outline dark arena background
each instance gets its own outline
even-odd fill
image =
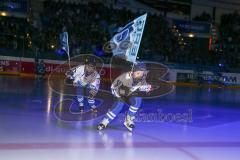
[[[131,160],[239,160],[240,154],[240,41],[240,0],[62,0],[0,0],[0,160]],[[127,85],[135,83],[134,75],[136,67],[142,73],[141,82],[146,81],[142,87],[144,91],[135,91]],[[87,79],[87,66],[95,69],[94,75],[101,75],[94,86],[82,88],[84,82],[93,84],[93,79]],[[84,79],[75,82],[78,66],[84,66]],[[125,104],[121,112],[117,115],[112,109],[119,107],[119,103]],[[121,85],[120,97],[116,96],[112,88]],[[132,101],[130,97],[140,97],[142,101],[140,107],[136,108],[137,100]],[[117,78],[131,76],[132,83]],[[79,96],[83,96],[83,100],[80,104]],[[94,98],[95,108],[91,107]],[[80,109],[82,102],[85,110]],[[108,125],[110,118],[115,119]],[[136,113],[131,117],[129,112]],[[83,89],[81,95],[79,89]]]

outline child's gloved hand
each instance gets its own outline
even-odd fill
[[[152,85],[148,84],[148,85],[141,86],[139,89],[139,91],[144,91],[148,93],[149,92],[152,90]]]
[[[70,70],[65,73],[66,77],[70,79],[74,79],[73,75],[75,74],[72,72],[74,71]]]

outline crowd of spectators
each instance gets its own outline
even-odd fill
[[[33,47],[38,48],[39,52],[44,53],[54,52],[57,49],[59,41],[59,35],[62,31],[63,28],[67,28],[69,35],[70,48],[71,56],[86,53],[101,52],[105,57],[112,55],[102,52],[103,46],[111,39],[118,29],[120,27],[122,27],[135,18],[143,14],[143,12],[138,12],[136,13],[132,12],[126,8],[117,9],[110,5],[107,6],[102,3],[74,4],[69,4],[62,2],[46,1],[44,4],[44,9],[41,15],[41,20],[36,28],[31,22],[21,24],[24,27],[18,28],[13,28],[14,32],[18,32],[17,35],[22,34],[20,35],[31,37],[25,43],[26,50],[32,49],[34,53]],[[153,56],[160,57],[161,60],[176,60],[175,56],[174,56],[169,53],[176,54],[172,49],[177,47],[177,43],[168,24],[167,20],[162,17],[164,16],[148,15],[148,19],[146,25],[139,53],[140,57],[145,58],[150,58]],[[17,20],[13,22],[20,25]],[[3,33],[5,33],[5,29],[3,27]],[[5,41],[8,43],[12,41]]]
[[[213,19],[210,14],[204,12],[200,15],[195,17],[194,20],[197,21],[205,22],[209,22],[216,26],[217,26],[217,34],[216,36],[217,38],[212,51],[210,51],[210,56],[212,63],[213,63],[227,67],[232,67],[236,68],[239,67],[240,57],[240,15],[236,12],[227,14],[223,14],[221,17],[221,22],[219,25],[215,24]]]
[[[42,14],[43,30],[44,34],[48,36],[43,39],[50,41],[47,44],[55,43],[62,28],[66,27],[68,31],[71,36],[70,40],[72,48],[72,54],[79,54],[93,51],[100,50],[106,42],[110,40],[119,27],[123,26],[143,13],[134,13],[124,8],[120,10],[118,9],[113,9],[113,6],[107,7],[100,3],[94,3],[74,5],[62,3],[46,2],[45,9],[43,15]],[[148,19],[143,38],[140,52],[145,53],[163,53],[171,46],[167,46],[171,40],[171,29],[167,25],[167,21],[163,17],[155,15],[148,16]]]
[[[21,19],[12,17],[0,17],[0,37],[1,39],[0,44],[0,48],[11,49],[16,49],[20,48],[20,44],[22,44],[19,40],[21,37],[22,39],[26,30],[27,33],[27,22],[25,19]],[[24,32],[21,32],[22,31]]]
[[[118,29],[144,13],[142,12],[132,12],[126,8],[117,9],[112,5],[106,5],[102,3],[75,4],[71,4],[63,2],[45,1],[43,7],[44,8],[37,26],[32,21],[28,21],[23,19],[19,20],[11,17],[1,17],[0,26],[0,32],[5,34],[1,35],[0,47],[19,49],[19,37],[24,37],[25,41],[24,46],[26,50],[32,50],[34,53],[35,47],[41,54],[39,55],[47,54],[56,55],[55,51],[58,47],[59,41],[59,35],[62,31],[63,28],[66,28],[69,34],[70,52],[71,56],[87,53],[91,53],[100,54],[105,57],[109,57],[112,56],[104,52],[103,47],[113,36]],[[166,18],[160,15],[149,14],[139,52],[139,57],[145,59],[157,59],[161,61],[173,63],[195,64],[197,63],[201,64],[218,65],[220,62],[225,63],[231,67],[237,67],[238,63],[237,58],[240,48],[236,49],[240,40],[239,28],[237,28],[240,17],[237,13],[230,15],[223,15],[221,25],[219,26],[221,41],[219,39],[219,45],[223,46],[220,54],[213,55],[215,54],[202,53],[196,45],[196,43],[200,43],[195,39],[187,40],[183,42],[179,39],[178,34],[174,33],[172,27]],[[195,18],[194,20],[211,22],[211,16],[205,13],[204,14]],[[4,36],[9,34],[15,36]]]
[[[223,59],[225,59],[227,64],[231,63],[232,65],[236,67],[238,66],[239,68],[240,54],[240,15],[236,12],[234,13],[233,13],[222,15],[221,19],[221,23],[219,29],[220,36],[221,38],[219,43],[221,46],[224,53],[224,55]]]

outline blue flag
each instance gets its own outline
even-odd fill
[[[67,52],[68,56],[70,56],[69,53],[69,49],[68,36],[68,32],[64,32],[60,34],[60,40],[61,50],[63,50],[66,54]]]
[[[116,35],[111,39],[111,42],[115,45],[111,46],[111,47],[113,55],[122,55],[126,57],[126,60],[131,62],[135,63],[140,45],[144,29],[147,16],[147,13],[135,19],[134,20],[118,30]]]

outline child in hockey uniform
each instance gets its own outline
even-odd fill
[[[129,109],[124,123],[125,127],[130,131],[132,131],[134,127],[134,122],[135,116],[137,112],[140,107],[142,100],[140,97],[136,97],[132,94],[137,91],[142,91],[149,92],[151,89],[151,85],[147,84],[146,79],[147,72],[146,69],[145,64],[141,63],[135,63],[134,67],[132,72],[127,72],[121,75],[115,79],[111,87],[113,95],[118,98],[118,100],[114,108],[106,114],[105,118],[103,119],[97,127],[98,130],[101,130],[107,127],[108,124],[120,113],[126,101],[129,106]]]
[[[96,112],[97,112],[97,108],[95,104],[95,97],[98,91],[100,83],[100,76],[96,69],[96,60],[93,58],[91,57],[87,59],[86,58],[85,65],[80,65],[71,70],[69,71],[71,72],[66,73],[67,77],[73,80],[73,84],[76,88],[77,86],[77,99],[79,104],[80,112],[83,112],[84,110],[84,98],[83,94],[84,90],[83,91],[84,87],[88,89],[89,91],[88,98],[88,102],[91,108],[91,111]]]

